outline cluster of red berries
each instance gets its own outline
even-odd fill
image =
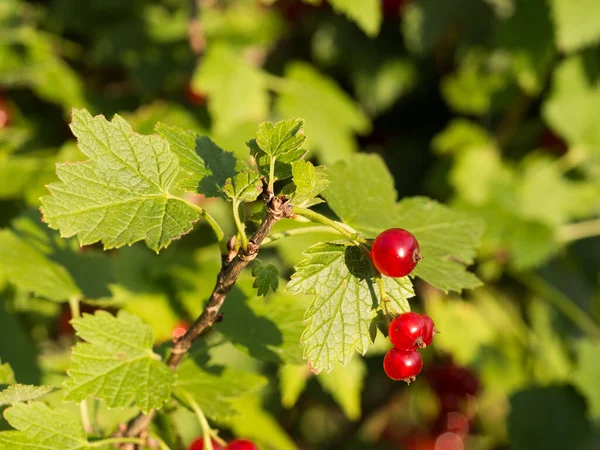
[[[403,380],[409,383],[421,372],[423,362],[417,348],[423,348],[430,345],[437,331],[432,320],[429,316],[408,312],[400,315],[391,322],[388,332],[390,340],[394,347],[386,355],[384,359],[384,370],[391,379],[398,380]],[[377,236],[371,248],[371,259],[375,268],[382,274],[391,277],[405,277],[413,271],[422,257],[417,239],[413,234],[406,230],[398,228],[392,228],[384,231]]]
[[[224,447],[222,445],[212,438],[211,437],[211,442],[214,450],[259,450],[257,446],[252,442],[248,440],[242,439],[235,439],[230,442]],[[205,450],[204,442],[204,438],[200,437],[191,443],[189,450]]]
[[[423,362],[417,348],[424,348],[430,345],[437,331],[434,322],[429,316],[412,312],[409,312],[398,315],[390,324],[388,331],[388,336],[391,342],[394,347],[387,352],[384,359],[384,369],[389,378],[396,380],[402,380],[408,383],[412,382],[420,372],[423,366]]]

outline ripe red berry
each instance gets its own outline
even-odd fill
[[[388,336],[393,346],[399,349],[412,349],[416,347],[424,347],[424,337],[426,333],[426,322],[420,314],[412,312],[406,312],[393,319],[388,328]]]
[[[193,88],[191,84],[186,85],[186,91],[185,93],[186,99],[190,104],[197,105],[202,105],[206,104],[207,100],[207,96],[205,92],[198,91]]]
[[[452,397],[464,398],[468,396],[476,396],[480,389],[478,377],[468,368],[457,366],[450,362],[444,362],[432,366],[428,369],[427,377],[432,388],[443,401],[443,409],[448,410],[457,409],[451,404],[456,402],[452,401]],[[444,407],[444,402],[449,403],[448,407]],[[446,400],[447,396],[450,399]]]
[[[377,237],[373,243],[371,250],[371,258],[374,265],[377,270],[384,275],[391,277],[402,277],[407,275],[413,271],[421,257],[419,250],[419,245],[414,235],[404,229],[394,228],[382,232]]]
[[[433,339],[438,332],[435,326],[434,322],[431,317],[425,314],[420,314],[425,324],[425,331],[423,335],[423,343],[427,346],[431,345]]]
[[[236,439],[229,442],[229,443],[225,449],[226,450],[259,450],[257,446],[255,444],[248,440],[242,439]]]
[[[396,380],[402,380],[408,383],[412,382],[420,372],[422,368],[423,362],[420,355],[417,350],[411,349],[406,350],[404,349],[391,348],[386,354],[384,358],[384,369],[389,378]]]
[[[11,114],[9,108],[9,107],[5,101],[0,96],[0,129],[5,128],[7,128],[11,123]]]
[[[203,437],[199,437],[190,444],[189,450],[205,450],[204,442],[204,438]],[[211,437],[211,441],[213,448],[213,450],[225,450],[223,449],[225,448],[212,438]]]

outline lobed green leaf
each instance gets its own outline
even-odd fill
[[[68,372],[69,377],[63,384],[65,392],[64,398],[68,401],[82,401],[90,395],[105,401],[109,407],[127,406],[134,401],[146,414],[152,409],[159,408],[170,398],[171,388],[174,382],[174,374],[152,350],[154,340],[150,327],[132,314],[122,311],[115,317],[104,311],[99,311],[94,315],[85,314],[82,318],[73,319],[71,323],[79,336],[86,342],[76,344],[72,351],[72,364]]]
[[[320,243],[308,249],[305,253],[306,259],[296,266],[296,271],[288,285],[288,291],[297,294],[308,294],[313,296],[313,300],[305,315],[305,329],[302,335],[302,342],[304,346],[304,355],[316,372],[332,370],[336,362],[347,364],[357,351],[363,355],[371,344],[370,335],[370,325],[375,316],[380,303],[377,292],[377,287],[373,279],[374,271],[369,258],[358,247],[332,243]],[[397,299],[398,306],[414,294],[409,279],[402,289],[396,289],[393,294]]]
[[[273,157],[278,157],[296,151],[302,147],[306,140],[304,133],[304,119],[293,119],[283,120],[275,124],[268,122],[263,123],[259,125],[257,134],[256,143],[259,148],[265,153]]]
[[[380,157],[372,155],[357,155],[350,160],[337,163],[329,172],[330,184],[323,194],[334,212],[346,223],[371,237],[388,228],[404,228],[414,234],[419,242],[421,253],[424,259],[419,262],[413,274],[441,289],[459,291],[466,288],[472,288],[481,284],[475,275],[466,271],[465,265],[473,263],[476,248],[484,230],[484,223],[468,214],[458,212],[425,197],[407,198],[397,204],[392,178]]]
[[[292,168],[293,182],[295,186],[295,190],[291,196],[291,202],[294,206],[307,207],[323,202],[323,200],[316,197],[328,186],[327,174],[326,170],[323,166],[315,167],[309,161],[299,160],[291,164]]]
[[[71,128],[79,140],[80,148],[91,160],[79,163],[58,165],[57,174],[61,181],[47,186],[52,194],[41,199],[44,218],[51,228],[60,230],[63,237],[77,236],[82,245],[103,241],[105,248],[114,248],[144,240],[149,247],[158,252],[173,240],[190,231],[198,216],[194,208],[182,200],[171,196],[168,191],[179,171],[178,160],[166,141],[156,136],[144,136],[134,133],[126,121],[117,115],[109,122],[102,116],[93,117],[85,110],[74,110]]]
[[[0,230],[0,239],[0,279],[5,278],[18,287],[42,297],[57,301],[64,301],[72,297],[81,296],[81,291],[74,281],[71,275],[63,266],[48,258],[39,248],[35,248],[29,245],[21,239],[13,232],[9,230]],[[37,276],[32,276],[33,272]]]
[[[16,384],[12,384],[2,391],[0,393],[0,406],[16,403],[34,400],[43,396],[53,391],[56,388],[52,386],[39,386]]]
[[[33,402],[28,404],[20,403],[9,408],[4,412],[4,416],[11,426],[20,432],[9,431],[0,433],[0,448],[8,450],[35,449],[60,450],[73,450],[90,448],[87,441],[85,432],[79,420],[72,412],[62,409],[51,409],[41,402]]]
[[[260,296],[265,296],[269,291],[276,292],[279,285],[279,272],[276,266],[272,264],[263,265],[260,261],[257,261],[252,268],[252,275],[255,279],[253,284],[253,288],[257,289],[257,294]]]
[[[228,179],[223,189],[226,196],[233,200],[234,204],[239,204],[243,202],[251,202],[256,200],[258,196],[262,191],[262,184],[259,173],[251,172],[240,172],[232,178]]]

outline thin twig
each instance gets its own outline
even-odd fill
[[[600,219],[591,219],[584,221],[564,225],[558,230],[557,239],[560,242],[571,242],[577,240],[600,236]]]
[[[286,197],[280,196],[270,198],[267,204],[267,215],[252,237],[246,250],[240,249],[239,253],[230,261],[224,257],[222,261],[222,266],[212,293],[205,306],[202,313],[194,322],[180,339],[174,342],[171,352],[166,362],[171,369],[175,370],[196,339],[214,324],[218,320],[220,310],[228,293],[232,288],[243,269],[257,256],[260,246],[278,220],[292,216],[292,208]],[[147,415],[139,415],[129,426],[125,432],[125,436],[134,437],[140,435],[149,425],[156,411],[152,411]],[[270,196],[266,191],[265,195]]]
[[[538,294],[539,294],[541,299],[553,305],[567,317],[592,339],[596,340],[600,340],[600,327],[587,312],[582,309],[566,295],[539,276],[532,273],[526,273],[512,272],[513,277]]]

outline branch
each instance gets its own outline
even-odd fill
[[[174,341],[172,350],[166,362],[171,369],[175,370],[196,339],[215,323],[219,318],[219,311],[223,304],[227,295],[232,288],[243,269],[257,256],[260,246],[278,220],[292,217],[292,207],[285,196],[276,196],[267,201],[267,215],[252,237],[246,250],[241,249],[232,260],[224,257],[222,261],[222,266],[212,293],[206,304],[202,313],[194,322],[180,339]],[[152,420],[156,411],[152,411],[147,415],[139,415],[129,426],[124,434],[129,437],[138,436],[144,432]],[[270,195],[266,191],[264,195],[266,200]]]

